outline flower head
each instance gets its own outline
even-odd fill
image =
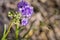
[[[23,16],[30,17],[32,15],[33,11],[33,7],[28,4],[28,3],[24,1],[20,1],[22,2],[19,2],[17,6],[19,11],[22,15]]]
[[[23,18],[21,22],[21,26],[22,25],[24,26],[28,24],[28,19],[27,18]]]
[[[24,7],[28,5],[28,3],[24,1],[22,1],[17,4],[18,9]]]
[[[20,8],[19,10],[23,16],[30,17],[32,15],[33,11],[33,7],[31,6],[25,6],[24,8]]]
[[[28,24],[28,19],[30,18],[33,13],[33,7],[28,4],[27,2],[23,1],[22,1],[17,4],[18,10],[22,15],[24,17],[28,17],[26,18],[22,18],[21,24],[25,26],[26,25]]]

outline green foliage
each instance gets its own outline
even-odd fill
[[[21,32],[26,28],[24,27],[18,27],[20,26],[20,22],[21,14],[17,12],[11,11],[9,12],[8,13],[8,17],[11,17],[10,24],[9,22],[8,29],[6,29],[6,25],[4,25],[4,32],[1,40],[7,40],[7,37],[10,31],[10,30],[13,26],[14,24],[15,26],[15,39],[18,40],[19,40],[18,36],[19,38],[19,32]],[[25,38],[26,36],[30,31],[32,27],[32,24],[31,26],[27,32],[23,35],[23,38],[22,36],[20,40],[26,40],[24,39],[28,40],[30,40]]]
[[[6,26],[4,27],[4,31],[3,36],[1,40],[8,40],[6,38],[9,33],[12,26],[15,25],[16,25],[16,29],[15,32],[16,36],[16,40],[18,40],[19,29],[19,25],[20,21],[19,21],[21,16],[20,13],[12,11],[8,12],[8,17],[12,17],[12,19],[8,27],[7,33],[6,30]]]

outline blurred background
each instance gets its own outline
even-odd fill
[[[60,0],[24,0],[27,2],[32,6],[33,6],[34,10],[34,13],[30,19],[29,22],[23,30],[23,31],[19,33],[19,40],[20,40],[20,39],[30,28],[29,34],[28,32],[25,38],[27,38],[29,40],[60,40]],[[7,25],[6,29],[8,29],[8,24],[10,23],[10,18],[8,16],[8,11],[12,10],[15,11],[17,10],[17,3],[21,1],[19,0],[0,0],[0,40],[2,37],[4,28],[4,24],[6,24]],[[9,40],[15,40],[15,36],[14,31],[15,31],[15,27],[12,27],[10,32],[7,38]],[[22,26],[22,28],[23,28],[23,27]],[[24,40],[25,40],[25,39],[24,38]]]

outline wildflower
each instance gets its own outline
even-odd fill
[[[22,15],[24,17],[28,17],[26,18],[22,18],[21,24],[25,26],[26,25],[28,24],[28,20],[31,16],[33,13],[33,7],[31,6],[26,2],[22,0],[22,1],[17,4],[18,10]]]
[[[33,7],[31,6],[25,6],[24,8],[20,8],[19,10],[23,16],[30,17],[32,15],[33,11]]]
[[[22,0],[22,1],[17,4],[17,6],[20,13],[21,11],[22,16],[30,17],[32,15],[33,11],[33,7],[31,6],[26,2]]]
[[[28,19],[27,18],[23,18],[21,22],[21,26],[22,25],[24,26],[28,24]]]
[[[24,7],[28,5],[28,3],[24,1],[22,1],[17,4],[18,9]]]

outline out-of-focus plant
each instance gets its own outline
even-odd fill
[[[33,13],[33,7],[23,0],[17,4],[18,9],[18,13],[19,11],[23,17],[22,20],[21,24],[22,22],[22,25],[25,25],[23,26],[27,25],[28,21],[31,17]]]
[[[6,29],[4,27],[4,32],[3,36],[1,40],[6,40],[7,35],[9,34],[10,30],[13,25],[16,25],[16,29],[15,32],[16,36],[16,40],[18,40],[19,28],[20,20],[19,22],[21,15],[17,12],[13,13],[15,12],[11,11],[8,13],[9,18],[10,17],[12,17],[12,19],[8,27],[8,29],[9,30],[5,31]]]
[[[17,4],[18,10],[21,14],[23,17],[21,21],[21,23],[24,27],[25,26],[28,24],[28,21],[31,17],[34,11],[33,12],[33,7],[23,0]],[[23,37],[24,38],[28,36],[26,35],[30,33],[30,30],[32,26],[31,26],[28,31],[27,31]]]
[[[28,24],[28,21],[30,19],[33,13],[33,7],[31,6],[28,3],[22,0],[22,1],[17,4],[18,10],[17,12],[12,11],[8,12],[8,17],[11,17],[11,21],[8,27],[8,30],[6,30],[6,28],[4,28],[4,33],[3,33],[3,36],[1,40],[7,40],[7,38],[6,38],[8,35],[9,34],[10,30],[14,24],[16,26],[15,35],[16,36],[16,40],[18,40],[18,36],[19,36],[19,31],[22,31],[19,29],[19,26],[20,26],[20,19],[22,14],[22,20],[21,20],[21,24],[22,26],[26,26]],[[32,33],[30,31],[31,28],[29,29],[28,32],[22,37],[25,40],[24,38],[25,38],[26,34]],[[32,27],[32,26],[31,26]]]

